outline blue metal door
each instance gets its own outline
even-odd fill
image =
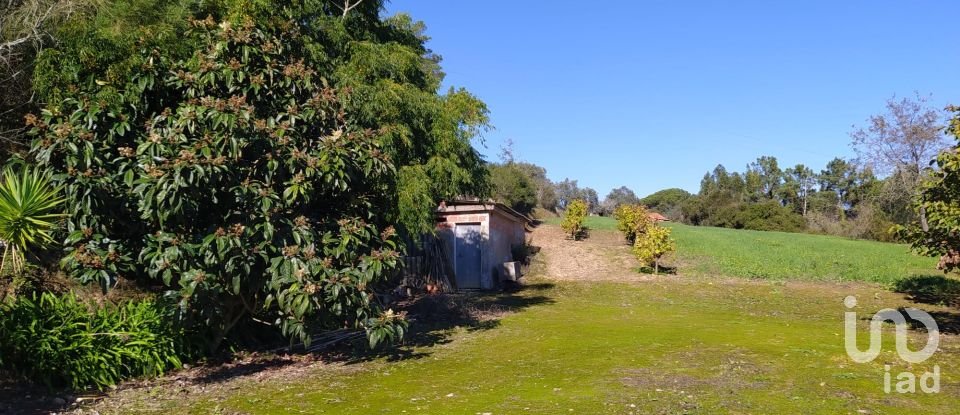
[[[480,224],[457,224],[455,228],[455,265],[456,279],[458,288],[475,289],[481,288],[481,231]]]

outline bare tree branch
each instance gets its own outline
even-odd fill
[[[333,5],[342,11],[341,19],[345,19],[350,11],[351,11],[361,4],[364,0],[357,0],[353,2],[349,0],[343,0],[343,5],[339,5],[338,0],[333,0]]]
[[[867,127],[858,129],[850,133],[852,144],[859,157],[871,165],[876,172],[886,174],[902,182],[903,188],[913,193],[918,188],[930,163],[938,153],[950,145],[943,133],[943,112],[932,108],[927,103],[929,98],[916,93],[915,98],[889,99],[886,104],[886,112],[869,118]],[[926,214],[921,206],[920,215],[921,226],[925,232],[927,228]]]

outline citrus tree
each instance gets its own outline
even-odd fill
[[[617,207],[614,212],[614,216],[617,221],[617,228],[624,236],[627,241],[631,244],[635,242],[638,236],[644,234],[648,228],[652,224],[647,210],[643,205],[637,204],[622,204]]]
[[[561,224],[561,227],[570,238],[576,240],[580,238],[585,230],[584,225],[584,221],[587,214],[588,206],[585,200],[580,199],[576,199],[567,204]]]
[[[647,228],[645,233],[637,237],[633,247],[633,251],[636,257],[644,264],[653,267],[655,274],[659,274],[660,262],[663,257],[675,251],[676,247],[674,241],[670,237],[671,229],[657,225],[652,225]]]

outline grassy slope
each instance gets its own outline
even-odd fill
[[[906,277],[936,274],[934,259],[913,255],[905,245],[855,240],[831,236],[775,232],[767,232],[691,226],[669,223],[678,247],[677,256],[680,273],[776,279],[795,279],[825,281],[865,281],[889,284]],[[608,217],[588,217],[585,225],[596,230],[617,229],[615,220]]]
[[[854,364],[843,349],[842,298],[855,294],[859,300],[858,312],[865,318],[881,308],[915,306],[898,295],[868,284],[837,284],[666,277],[644,282],[541,282],[519,293],[494,296],[492,302],[510,307],[515,312],[492,324],[475,324],[420,333],[403,349],[399,360],[379,358],[350,364],[316,367],[294,377],[260,381],[253,377],[232,381],[211,392],[187,395],[158,388],[130,393],[118,412],[103,408],[100,413],[242,413],[265,414],[302,413],[362,414],[383,413],[466,414],[649,413],[796,413],[819,414],[952,413],[960,393],[960,339],[953,335],[941,338],[940,351],[931,360],[908,368],[894,353],[893,336],[884,336],[884,356],[869,364]],[[720,268],[724,256],[768,256],[758,263],[769,277],[772,271],[816,280],[821,275],[787,259],[796,253],[826,257],[837,248],[865,254],[888,265],[866,264],[873,270],[910,260],[903,247],[814,236],[746,232],[673,225],[683,252],[708,252]],[[894,375],[909,370],[917,376],[939,364],[943,389],[938,395],[883,393],[884,364],[892,364]],[[747,266],[731,260],[730,275],[738,275]],[[843,276],[860,276],[849,266],[834,269]],[[834,255],[834,262],[857,264],[844,256]],[[929,310],[953,312],[946,308],[920,305]],[[919,349],[921,339],[913,336],[912,349]],[[595,230],[611,222],[594,222]],[[812,246],[820,241],[828,248]]]
[[[896,373],[906,370],[894,356],[868,364],[854,364],[845,356],[841,332],[842,295],[858,294],[864,313],[900,302],[887,292],[877,296],[868,288],[823,289],[819,286],[767,283],[696,283],[670,277],[649,283],[571,283],[521,292],[529,305],[487,330],[453,329],[441,344],[411,350],[416,357],[398,361],[377,360],[337,368],[319,368],[294,380],[263,382],[252,380],[228,386],[216,400],[181,397],[173,399],[165,410],[203,414],[217,411],[265,414],[299,413],[373,414],[423,413],[428,414],[689,413],[804,413],[808,414],[867,413],[946,413],[953,411],[958,391],[948,385],[940,395],[887,395],[882,392],[884,361],[892,361]],[[957,342],[951,337],[941,342],[942,353],[910,370],[918,374],[939,363],[944,385],[955,384],[960,368],[956,354]],[[893,350],[892,336],[885,336],[885,350]],[[139,404],[129,403],[123,412],[137,412]],[[152,396],[142,396],[143,401],[152,405]]]

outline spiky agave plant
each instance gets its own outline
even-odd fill
[[[51,185],[48,173],[37,168],[23,166],[17,170],[9,167],[4,169],[0,183],[0,238],[3,242],[4,248],[0,265],[0,272],[4,271],[9,263],[13,274],[22,272],[25,262],[25,253],[28,249],[43,247],[53,242],[53,232],[58,220],[65,215],[58,210],[65,200],[60,195],[62,188]]]

